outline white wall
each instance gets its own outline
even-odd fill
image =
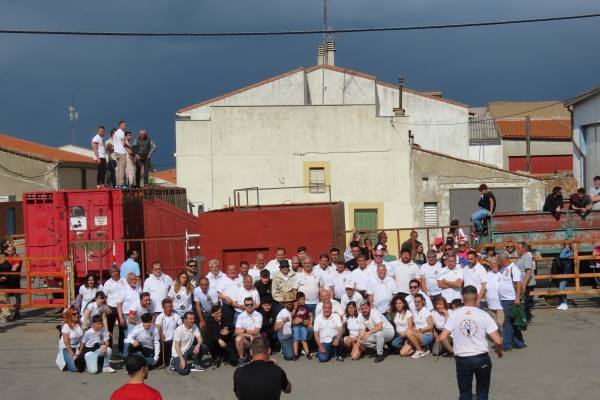
[[[588,125],[600,123],[600,94],[598,94],[572,106],[573,110],[573,138],[574,144],[585,153],[585,145],[582,143],[585,125]],[[573,152],[573,163],[574,161],[573,170],[574,176],[578,179],[581,186],[585,185],[584,178],[583,161],[578,152],[574,147]],[[588,177],[588,181],[586,186],[589,186],[591,178],[595,175],[591,172],[591,177]]]
[[[502,145],[469,145],[469,160],[477,161],[495,166],[499,168],[504,168],[503,163],[503,149]]]

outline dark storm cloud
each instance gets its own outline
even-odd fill
[[[127,119],[134,130],[145,126],[153,134],[160,147],[157,166],[162,168],[174,165],[174,112],[181,107],[300,66],[312,66],[320,36],[239,38],[153,38],[34,37],[1,35],[0,45],[0,131],[52,145],[65,144],[70,138],[66,109],[72,98],[80,113],[78,144],[87,145],[96,124],[114,126],[119,119]],[[600,24],[598,20],[461,30],[337,35],[337,64],[376,75],[381,79],[393,82],[400,74],[406,78],[408,86],[420,90],[442,90],[446,96],[475,106],[496,99],[556,99],[568,97],[599,83],[600,56],[595,39],[600,35]],[[18,1],[0,0],[0,27],[70,30],[153,31],[223,31],[313,29],[322,25],[322,0],[263,0],[217,1],[184,0],[154,1]],[[446,23],[578,14],[599,11],[600,7],[586,1],[561,1],[421,0],[387,1],[329,0],[330,26],[338,28]]]

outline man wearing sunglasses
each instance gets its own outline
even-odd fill
[[[251,343],[254,338],[260,335],[260,331],[262,324],[262,318],[261,314],[255,311],[253,297],[248,297],[244,299],[244,306],[245,310],[238,316],[235,326],[235,345],[238,355],[238,366],[244,365],[246,353],[249,348]]]

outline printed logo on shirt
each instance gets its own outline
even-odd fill
[[[465,336],[471,337],[475,335],[478,331],[478,326],[476,322],[468,317],[467,317],[460,322],[459,327],[461,333]]]

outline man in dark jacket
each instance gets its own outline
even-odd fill
[[[12,275],[3,274],[3,272],[12,272],[12,267],[11,263],[7,260],[5,252],[0,253],[0,289],[10,289],[13,280]],[[6,307],[2,307],[0,310],[0,325],[5,323],[12,318],[11,312],[10,308]],[[6,293],[0,293],[0,304],[9,304],[9,295]]]
[[[232,365],[236,365],[237,360],[237,356],[233,340],[233,330],[226,326],[222,319],[222,311],[219,305],[214,305],[211,310],[211,316],[206,319],[206,324],[202,332],[203,339],[205,344],[208,348],[213,360],[213,366],[218,367],[223,361]]]
[[[549,212],[558,220],[560,219],[560,215],[564,204],[563,202],[562,189],[560,186],[555,186],[552,191],[552,193],[547,196],[543,208],[543,212]]]
[[[139,131],[139,135],[133,146],[136,168],[136,186],[140,188],[140,182],[142,170],[143,169],[144,182],[143,183],[145,187],[149,181],[149,174],[151,166],[150,161],[152,155],[156,149],[156,145],[148,135],[146,130],[143,129]]]

